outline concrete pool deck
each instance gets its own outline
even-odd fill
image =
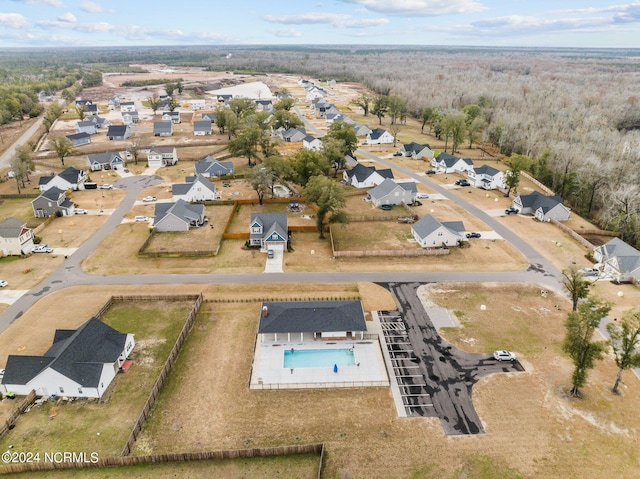
[[[293,389],[316,388],[361,387],[372,387],[389,386],[389,381],[377,334],[368,334],[364,340],[310,341],[301,341],[257,342],[254,354],[254,358],[250,384],[250,389]],[[334,372],[333,367],[289,368],[283,368],[284,352],[292,349],[296,350],[327,349],[353,349],[354,356],[356,365],[339,367],[338,372]]]

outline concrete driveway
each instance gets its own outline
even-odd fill
[[[268,258],[265,254],[266,261],[264,273],[283,273],[283,266],[284,252],[279,250],[274,250],[274,258]]]

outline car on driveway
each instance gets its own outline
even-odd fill
[[[425,171],[426,176],[427,175],[431,175],[436,174],[436,171],[432,169],[433,170],[429,170]]]
[[[493,354],[494,359],[498,361],[509,361],[513,362],[517,359],[515,354],[511,352],[504,350],[496,350]]]
[[[41,244],[35,246],[32,251],[34,253],[51,253],[53,252],[53,248],[52,248],[46,244]]]
[[[143,222],[148,221],[148,218],[145,216],[135,216],[135,222]]]
[[[3,288],[7,286],[8,284],[9,283],[5,280],[0,280],[0,287]]]
[[[585,276],[589,276],[590,277],[594,276],[596,277],[600,275],[600,270],[596,268],[584,268],[577,271],[580,273]]]
[[[466,234],[466,238],[470,239],[475,238],[481,238],[481,234],[477,232],[471,232]]]
[[[275,256],[275,251],[272,249],[268,249],[267,254],[267,258],[269,259],[273,259]]]
[[[113,185],[109,184],[102,184],[104,185],[100,185],[100,189],[113,189]]]
[[[428,199],[429,197],[430,196],[426,193],[417,193],[416,196],[417,199]]]
[[[153,202],[157,200],[158,199],[154,196],[147,196],[142,199],[143,202]]]
[[[88,214],[88,211],[85,209],[79,208],[75,208],[74,210],[74,214],[78,215],[83,214]]]
[[[505,214],[507,215],[514,214],[518,214],[519,210],[518,209],[513,207],[508,207],[510,208],[505,209]]]
[[[468,180],[464,179],[459,179],[455,181],[455,185],[460,186],[466,187],[471,186]]]

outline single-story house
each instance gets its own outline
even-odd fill
[[[504,173],[501,171],[491,166],[485,164],[477,168],[472,168],[467,175],[471,185],[478,188],[482,188],[487,190],[502,189],[506,188]]]
[[[180,199],[173,203],[155,203],[154,226],[158,232],[164,232],[187,231],[192,227],[198,227],[203,225],[206,221],[205,212],[205,208],[203,204],[192,204]]]
[[[333,113],[326,113],[325,118],[326,122],[330,124],[342,121],[346,118],[345,115],[339,112],[335,113],[331,112]]]
[[[222,177],[234,174],[233,162],[222,162],[210,156],[208,156],[203,159],[195,163],[195,171],[196,175],[202,175],[205,177]]]
[[[431,214],[426,215],[411,226],[412,235],[421,247],[429,247],[436,248],[444,246],[456,246],[467,238],[462,234],[465,230],[464,225],[461,221],[445,222],[441,222],[436,219]]]
[[[87,177],[84,170],[80,170],[72,166],[71,166],[56,175],[52,176],[44,176],[39,179],[39,188],[41,192],[45,191],[50,188],[55,187],[64,191],[69,190],[83,190]]]
[[[365,137],[365,138],[371,133],[372,129],[366,125],[360,123],[354,122],[353,125],[356,135],[357,138]]]
[[[322,147],[322,140],[318,138],[316,138],[310,135],[307,135],[303,140],[303,148],[313,150],[320,150]]]
[[[301,128],[290,128],[281,132],[280,137],[286,142],[302,142],[307,135],[305,128],[299,127]]]
[[[139,113],[136,111],[132,111],[128,112],[121,112],[123,123],[126,125],[131,125],[139,122]]]
[[[596,261],[602,265],[602,276],[609,277],[618,282],[636,282],[640,281],[640,251],[629,245],[619,238],[614,238],[608,242],[594,249],[594,257]]]
[[[66,135],[66,137],[70,142],[73,147],[78,147],[87,144],[91,144],[91,137],[89,133],[81,132],[83,133],[78,133]]]
[[[394,142],[393,135],[387,131],[381,128],[376,128],[367,134],[366,139],[366,143],[370,145],[383,144],[390,144]]]
[[[191,99],[187,102],[191,105],[190,106],[193,111],[205,109],[206,105],[206,101],[203,99]]]
[[[125,102],[120,102],[120,111],[123,112],[131,112],[136,111],[136,107],[134,102],[132,101],[127,101]]]
[[[400,147],[399,151],[402,155],[406,157],[410,157],[417,160],[424,160],[425,158],[431,161],[434,157],[433,152],[428,144],[419,144],[415,142],[410,142],[412,143],[404,144]]]
[[[211,123],[215,123],[216,119],[216,114],[214,113],[202,113],[201,116],[201,120],[205,121],[207,120],[211,122]]]
[[[75,210],[73,201],[72,201],[66,197],[65,191],[55,187],[53,187],[43,192],[31,202],[33,211],[35,217],[47,217],[59,214],[63,216],[72,216]]]
[[[173,146],[155,146],[155,145],[150,148],[148,155],[148,166],[151,167],[158,168],[164,166],[172,166],[178,163],[177,149]]]
[[[273,109],[273,104],[272,100],[255,100],[256,106],[256,110],[259,111],[264,111],[271,112]]]
[[[203,136],[212,134],[212,124],[210,120],[203,120],[199,121],[193,121],[193,130],[194,136]]]
[[[272,341],[277,342],[297,342],[314,339],[333,340],[362,339],[367,329],[363,307],[360,300],[334,300],[332,301],[275,301],[263,302],[260,315],[258,331],[260,342]]]
[[[431,160],[432,165],[438,173],[470,172],[473,167],[473,161],[468,158],[464,159],[442,152],[439,155]]]
[[[123,168],[125,163],[119,152],[105,152],[107,153],[91,154],[88,155],[88,162],[89,166],[92,171],[97,171],[115,169]]]
[[[286,213],[252,213],[250,224],[250,245],[260,245],[262,251],[270,249],[283,251],[287,249],[288,235],[288,218]]]
[[[190,203],[204,201],[213,200],[217,198],[215,185],[207,178],[201,175],[194,176],[189,176],[185,178],[185,183],[173,184],[172,187],[172,191],[173,201],[183,200]]]
[[[6,392],[12,392],[19,395],[27,395],[31,390],[35,390],[38,396],[47,396],[56,395],[65,397],[100,398],[122,367],[134,347],[134,334],[121,333],[94,317],[83,324],[76,330],[67,330],[59,329],[55,331],[52,346],[41,356],[29,356],[9,355],[6,363],[5,372],[1,382]]]
[[[162,121],[158,122],[154,122],[153,127],[153,132],[154,136],[172,136],[173,130],[172,132],[173,124],[171,121]]]
[[[17,256],[31,252],[34,246],[32,230],[26,226],[26,222],[20,219],[14,217],[10,217],[0,223],[0,251],[4,257],[12,255]]]
[[[233,95],[229,94],[218,94],[216,97],[216,101],[219,103],[226,104],[224,105],[228,104],[229,101],[233,99]]]
[[[540,221],[546,222],[555,219],[558,221],[565,221],[569,219],[570,213],[570,209],[564,205],[560,196],[546,196],[541,193],[535,191],[527,195],[520,195],[513,200],[512,206],[517,209],[522,214],[532,214]]]
[[[372,166],[365,166],[361,164],[358,164],[350,170],[345,170],[343,173],[343,178],[347,185],[351,185],[357,188],[367,188],[379,185],[381,183],[387,178],[392,179],[394,178],[392,170],[388,169],[377,170]]]
[[[175,124],[179,124],[181,123],[180,112],[176,111],[168,111],[162,113],[162,121],[171,121],[171,123]]]
[[[411,204],[415,202],[417,191],[416,183],[412,181],[406,182],[397,182],[392,179],[385,179],[382,183],[367,192],[367,199],[371,201],[374,206],[378,207],[384,204],[391,205]]]
[[[131,135],[131,130],[129,125],[110,125],[107,132],[107,137],[111,140],[124,140],[128,139]]]
[[[97,134],[97,124],[89,120],[85,120],[77,122],[76,127],[76,133],[85,133],[89,135]]]

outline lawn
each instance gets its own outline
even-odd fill
[[[418,249],[420,248],[411,235],[411,226],[407,224],[402,224],[392,221],[377,221],[364,223],[355,222],[347,224],[340,224],[332,225],[332,231],[335,249],[339,251],[366,250],[397,250]]]
[[[135,334],[136,345],[130,357],[135,365],[124,375],[117,375],[112,384],[100,401],[88,400],[47,402],[40,407],[33,409],[19,418],[14,429],[0,440],[0,449],[5,450],[11,445],[15,451],[83,451],[98,452],[101,456],[119,455],[158,375],[182,327],[192,304],[185,302],[165,302],[115,303],[103,317],[104,322],[120,331]],[[45,351],[29,346],[19,354],[41,354]],[[82,317],[81,322],[89,318]],[[51,334],[49,342],[54,338]]]

